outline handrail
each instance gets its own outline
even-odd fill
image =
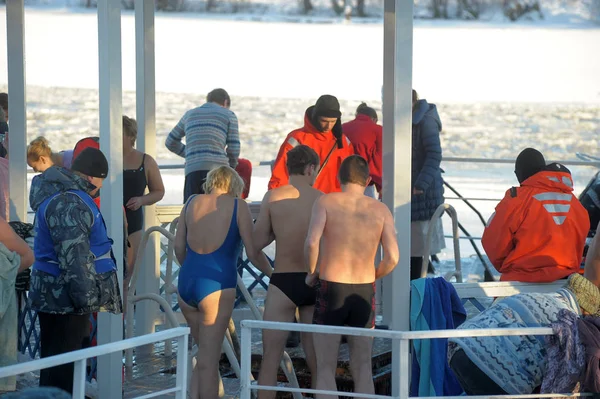
[[[453,277],[455,277],[458,283],[462,283],[462,267],[460,253],[460,249],[457,212],[451,205],[444,203],[437,208],[430,220],[428,226],[423,259],[421,269],[421,278],[426,278],[429,261],[429,256],[431,249],[431,244],[433,232],[436,228],[435,223],[445,212],[451,217],[452,223],[454,258],[455,256],[455,271],[447,273],[444,277],[448,282]]]
[[[443,157],[441,162],[455,162],[478,163],[512,164],[516,163],[514,159],[498,158],[487,158],[465,157]],[[589,160],[551,160],[550,163],[557,162],[564,165],[579,166],[600,166],[600,159],[591,156],[587,156]],[[185,163],[179,164],[159,164],[158,166],[160,170],[176,170],[185,168]],[[258,166],[273,166],[274,160],[269,161],[260,161]],[[28,167],[26,172],[29,174],[39,173]]]
[[[176,398],[183,399],[187,396],[187,381],[185,377],[187,370],[187,360],[188,356],[187,349],[190,330],[187,326],[175,328],[97,346],[40,359],[0,368],[0,378],[8,377],[74,362],[73,387],[73,398],[83,399],[85,395],[85,371],[87,359],[117,352],[165,340],[177,338],[178,343],[176,387],[154,393],[151,396],[156,396],[176,391]],[[150,397],[148,394],[143,397]]]
[[[321,390],[302,388],[303,389],[275,386],[252,385],[250,381],[251,371],[251,353],[252,329],[263,329],[331,334],[385,338],[400,341],[398,345],[392,345],[392,357],[398,359],[399,369],[393,377],[398,385],[397,395],[392,397],[399,399],[410,399],[410,379],[409,366],[410,340],[421,339],[452,338],[538,335],[553,335],[553,329],[548,327],[530,328],[508,328],[457,330],[414,331],[401,331],[368,329],[336,326],[314,325],[309,325],[248,320],[243,320],[241,324],[242,330],[242,371],[240,399],[250,399],[251,392],[259,390],[291,392],[299,392],[330,395],[339,395],[338,391]],[[576,394],[548,394],[475,396],[469,397],[476,399],[541,398],[594,396],[590,393],[580,393]],[[343,392],[344,396],[381,399],[390,398],[390,396]],[[447,396],[443,399],[462,399],[464,396]],[[431,396],[425,399],[436,399]]]

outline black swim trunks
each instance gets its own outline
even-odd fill
[[[375,322],[375,283],[357,284],[347,284],[320,280],[317,291],[316,303],[313,318],[313,324],[340,326],[346,326],[364,328],[374,328]]]
[[[273,273],[270,279],[270,284],[274,285],[286,295],[297,307],[310,306],[315,305],[316,295],[316,289],[305,284],[305,279],[308,273],[304,272],[291,272],[289,273]]]

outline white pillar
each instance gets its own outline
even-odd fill
[[[105,219],[110,237],[114,240],[113,250],[117,261],[119,285],[122,293],[123,247],[123,206],[122,125],[122,76],[121,53],[121,5],[119,0],[104,0],[98,2],[98,35],[99,63],[100,147],[109,162],[109,173],[101,190],[101,211]],[[122,356],[121,351],[98,358],[99,398],[122,398]],[[123,340],[123,326],[122,315],[115,315],[107,313],[98,313],[98,345]]]
[[[25,61],[24,22],[24,0],[8,0],[6,4],[7,31],[8,75],[9,113],[10,122],[9,135],[9,162],[10,178],[9,182],[10,202],[10,221],[27,221],[27,172],[26,153],[27,139]]]
[[[411,91],[412,87],[413,5],[413,0],[384,0],[384,82],[383,105],[384,148],[383,163],[383,200],[394,214],[400,253],[400,261],[394,272],[385,279],[383,294],[384,320],[393,330],[409,330],[410,278],[410,223],[411,175],[412,101]],[[396,376],[409,371],[401,368],[399,354],[399,341],[393,343],[392,374]],[[399,396],[399,387],[395,378],[392,385],[392,396]]]
[[[154,18],[155,0],[135,0],[136,61],[136,116],[138,124],[138,137],[137,148],[142,151],[156,158],[156,129],[155,116],[156,112],[155,91],[155,55]],[[136,288],[138,293],[159,293],[160,276],[159,235],[153,234],[148,241],[143,264],[143,268],[138,275]],[[143,301],[136,304],[135,319],[135,331],[137,336],[154,332],[154,321],[159,309],[158,304],[153,301]],[[157,224],[155,205],[144,207],[144,230]],[[138,348],[137,353],[152,348],[150,344],[144,348]]]

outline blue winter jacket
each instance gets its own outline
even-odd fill
[[[444,191],[440,166],[442,158],[442,153],[440,141],[440,133],[442,126],[435,104],[429,104],[426,100],[419,100],[413,111],[412,144],[412,187],[421,190],[424,194],[412,195],[411,208],[411,221],[429,220],[439,205],[444,202]]]

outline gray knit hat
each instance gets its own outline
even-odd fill
[[[575,273],[569,276],[568,281],[565,287],[573,293],[580,307],[587,312],[594,315],[600,310],[600,290],[591,281],[579,274]]]

